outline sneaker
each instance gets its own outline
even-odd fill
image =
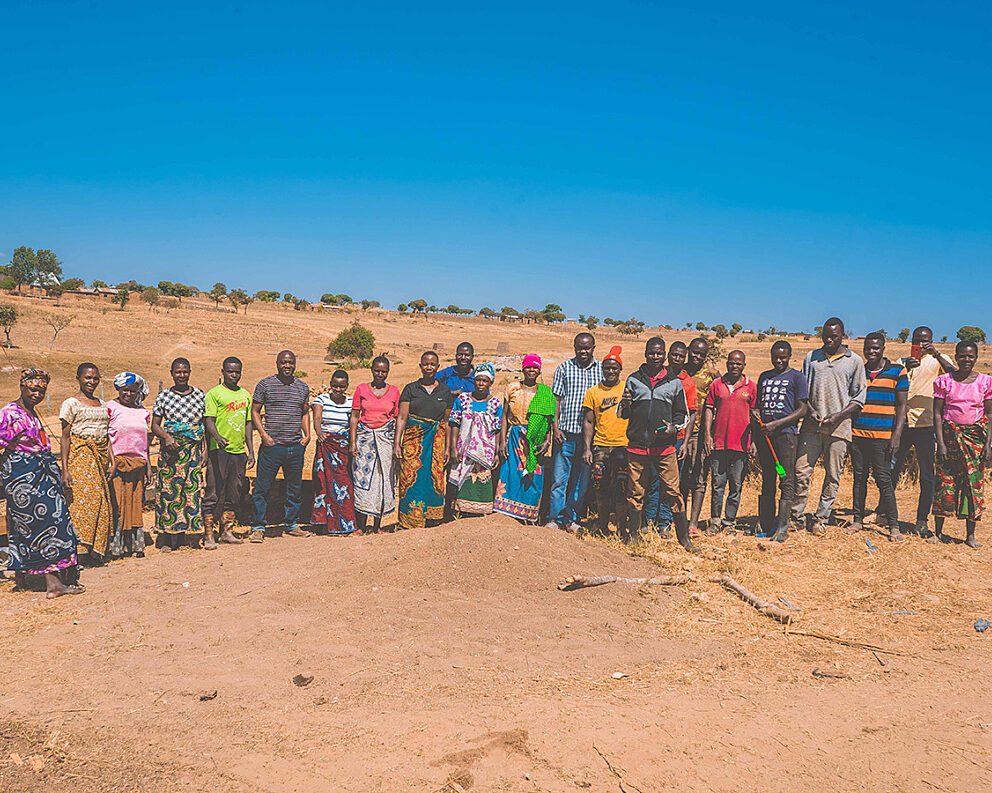
[[[254,543],[262,543],[264,539],[264,530],[260,529],[255,529],[250,532],[249,538],[249,542]]]
[[[566,531],[573,534],[577,534],[582,533],[583,529],[582,525],[577,522],[573,521],[566,527]]]
[[[544,528],[553,529],[560,529],[560,525],[556,521],[550,520],[545,524],[544,523]]]
[[[312,536],[312,533],[303,529],[298,526],[293,527],[285,532],[288,536],[297,537],[308,537]]]

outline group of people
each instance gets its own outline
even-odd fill
[[[710,533],[735,527],[748,460],[756,455],[763,475],[755,533],[784,543],[792,526],[822,535],[831,517],[845,460],[850,454],[854,475],[853,522],[848,531],[860,531],[865,521],[869,472],[880,490],[876,517],[896,543],[902,539],[894,490],[910,448],[916,451],[921,485],[914,531],[929,541],[940,539],[948,516],[966,521],[967,545],[979,548],[974,532],[983,512],[984,465],[991,459],[992,376],[974,371],[979,349],[971,341],[958,343],[953,361],[935,349],[929,327],[913,331],[911,356],[890,361],[882,334],[868,334],[861,357],[844,345],[844,323],[833,317],[822,326],[822,346],[806,355],[801,371],[790,367],[792,348],[784,339],[771,344],[769,369],[752,381],[743,351],[733,350],[720,374],[708,364],[709,344],[704,337],[667,346],[659,336],[647,340],[643,362],[624,379],[622,349],[616,345],[599,361],[591,332],[574,337],[574,356],[556,367],[550,387],[541,381],[543,363],[537,354],[524,355],[520,373],[501,398],[491,392],[497,376],[491,363],[476,364],[470,342],[457,346],[454,364],[441,370],[437,352],[422,353],[419,378],[400,389],[389,383],[390,360],[380,355],[371,363],[371,380],[350,388],[348,372],[339,369],[316,397],[296,374],[296,356],[286,349],[276,357],[276,373],[261,379],[251,393],[240,385],[243,362],[232,356],[222,362],[220,383],[205,393],[190,384],[191,364],[183,357],[171,362],[172,386],[159,392],[150,411],[142,404],[150,390],[141,375],[122,371],[112,379],[118,395],[106,404],[95,395],[102,375],[94,363],[79,364],[78,391],[61,405],[61,466],[36,409],[45,396],[50,376],[39,368],[22,371],[19,399],[0,409],[0,478],[7,504],[9,568],[19,574],[44,575],[49,597],[81,592],[79,568],[117,556],[144,555],[143,501],[152,476],[148,433],[158,440],[155,527],[162,552],[197,542],[206,550],[240,542],[237,514],[249,500],[247,471],[257,465],[247,540],[264,542],[273,485],[281,470],[285,486],[281,522],[290,537],[377,531],[394,510],[401,528],[428,527],[457,516],[499,513],[552,528],[609,531],[612,516],[621,538],[636,543],[645,528],[671,533],[688,552],[699,552],[694,543],[708,481],[711,485]],[[313,469],[313,506],[307,528],[299,525],[304,459],[312,428],[316,441]],[[804,514],[812,471],[821,458],[826,473],[815,513]]]

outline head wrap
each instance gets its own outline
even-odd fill
[[[50,375],[45,371],[38,368],[26,368],[21,371],[20,380],[20,385],[23,386],[43,385],[47,386],[50,381]]]
[[[124,387],[137,384],[139,388],[136,401],[139,403],[149,394],[149,389],[144,378],[137,374],[129,372],[122,372],[113,377],[113,384],[115,389],[119,390]]]
[[[475,373],[475,377],[482,376],[488,377],[492,384],[495,380],[495,371],[494,366],[490,363],[486,363],[476,366]]]
[[[542,359],[537,354],[528,354],[524,356],[521,368],[537,367],[540,371],[542,367]]]
[[[616,361],[618,363],[623,366],[621,356],[622,348],[618,345],[611,346],[611,348],[609,353],[604,357],[603,362],[610,360]]]

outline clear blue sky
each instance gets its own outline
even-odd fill
[[[572,317],[580,312],[680,325],[689,320],[808,329],[836,312],[857,332],[930,323],[940,336],[968,323],[992,327],[988,312],[992,248],[992,4],[973,3],[498,3],[189,3],[13,2],[4,2],[0,192],[0,257],[20,244],[55,249],[71,275],[114,282],[130,279],[289,291],[312,299],[329,290],[396,304],[420,297],[441,305],[539,307],[555,301]]]

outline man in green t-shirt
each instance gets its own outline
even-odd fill
[[[219,519],[221,527],[219,542],[237,544],[244,542],[232,533],[236,522],[236,510],[242,505],[246,487],[246,470],[255,464],[252,436],[252,423],[250,417],[251,393],[239,386],[242,373],[242,363],[237,357],[227,357],[222,364],[222,383],[207,391],[205,403],[205,424],[209,439],[209,460],[205,492],[203,500],[204,549],[216,549],[215,531]]]

